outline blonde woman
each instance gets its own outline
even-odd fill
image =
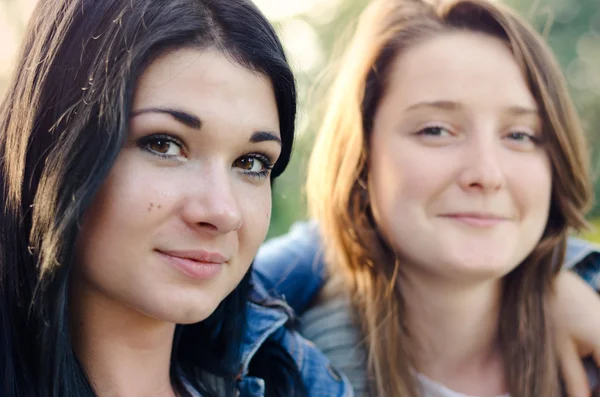
[[[568,319],[569,291],[581,290],[580,299],[588,299],[591,317],[600,306],[598,300],[569,275],[558,276],[570,231],[586,227],[584,216],[592,198],[585,139],[557,63],[543,40],[518,15],[493,1],[463,0],[442,2],[374,0],[364,12],[333,87],[329,106],[310,162],[308,182],[309,208],[318,222],[330,278],[313,311],[304,315],[303,330],[342,370],[367,372],[356,393],[380,396],[490,396],[549,397],[565,395],[565,379],[571,395],[584,395],[572,387],[578,375],[568,365],[561,374],[552,313]],[[349,354],[340,354],[340,345],[350,334],[357,347]],[[600,344],[591,330],[599,324],[598,318],[586,318],[589,341]],[[348,327],[344,338],[332,324]],[[257,268],[264,271],[259,253]],[[569,324],[578,333],[578,325]]]

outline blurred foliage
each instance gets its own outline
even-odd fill
[[[582,119],[589,138],[596,197],[600,197],[600,86],[600,0],[504,0],[507,4],[515,8],[525,17],[532,22],[537,31],[543,35],[552,48],[567,78],[571,92]],[[306,218],[303,185],[304,187],[306,165],[315,133],[319,126],[318,116],[322,106],[316,93],[322,92],[322,81],[318,78],[331,62],[332,58],[337,59],[340,48],[347,40],[357,17],[369,0],[343,0],[334,16],[324,24],[320,19],[307,15],[297,16],[312,26],[318,36],[321,49],[325,55],[323,63],[315,66],[314,70],[297,72],[302,111],[299,133],[292,162],[285,174],[275,184],[274,209],[270,233],[271,237],[284,233],[294,221]],[[596,232],[588,233],[586,237],[600,242],[600,220],[596,225]],[[600,217],[600,205],[597,201],[591,213],[591,217]],[[283,30],[289,21],[277,21]]]
[[[593,241],[599,244],[600,244],[600,218],[597,218],[595,222],[593,222],[591,231],[581,236],[588,240]]]
[[[284,174],[275,182],[273,202],[273,215],[268,237],[273,237],[286,232],[294,221],[306,218],[305,182],[307,164],[314,137],[319,126],[319,115],[324,104],[321,95],[326,89],[326,75],[329,71],[333,61],[340,57],[344,44],[349,41],[354,24],[358,16],[369,0],[342,0],[333,15],[325,18],[317,12],[310,14],[297,16],[288,20],[276,21],[276,25],[284,38],[284,46],[288,44],[285,39],[285,26],[295,19],[299,19],[309,24],[316,34],[319,46],[316,50],[323,54],[321,61],[308,70],[295,70],[299,89],[299,117],[297,135],[294,151],[290,164]],[[291,58],[292,65],[294,65],[294,55],[301,58],[303,54],[295,54],[292,48],[288,48]]]

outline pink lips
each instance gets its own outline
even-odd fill
[[[203,251],[156,251],[171,264],[187,276],[191,278],[203,280],[210,279],[216,276],[227,262],[227,258],[220,253]]]
[[[489,228],[497,225],[508,220],[508,218],[492,214],[478,213],[453,213],[441,215],[442,218],[446,218],[454,220],[472,226],[485,228]]]

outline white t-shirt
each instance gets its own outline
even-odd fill
[[[417,374],[417,378],[421,387],[421,397],[475,397],[456,392],[428,378],[422,374]],[[497,397],[511,397],[507,394]]]

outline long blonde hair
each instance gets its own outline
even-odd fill
[[[547,148],[553,171],[550,215],[542,238],[531,254],[504,279],[499,336],[505,361],[508,387],[512,395],[522,397],[559,396],[561,387],[547,305],[553,279],[563,258],[568,230],[586,227],[584,215],[591,201],[592,192],[589,177],[589,159],[581,126],[558,65],[542,38],[511,10],[491,0],[462,0],[427,2],[423,0],[374,0],[361,15],[356,32],[338,71],[330,94],[329,105],[310,160],[307,185],[309,211],[320,223],[325,242],[326,256],[332,274],[341,274],[349,289],[369,354],[368,367],[373,393],[380,396],[417,396],[418,392],[410,369],[414,361],[408,331],[402,322],[404,311],[403,298],[396,284],[400,264],[388,244],[383,240],[371,213],[368,186],[369,141],[375,111],[384,92],[391,62],[406,48],[426,39],[459,30],[465,30],[491,35],[506,42],[520,67],[538,104],[548,140]]]

